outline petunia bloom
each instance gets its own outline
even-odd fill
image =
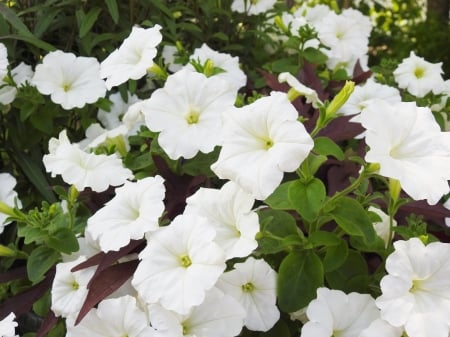
[[[131,179],[133,176],[130,170],[124,167],[121,160],[116,154],[110,155],[97,155],[93,153],[87,153],[80,149],[78,144],[71,144],[65,129],[59,133],[59,139],[51,138],[49,142],[49,154],[44,155],[43,160],[47,172],[51,172],[52,176],[61,175],[62,179],[67,183],[75,186],[80,191],[84,190],[86,187],[90,187],[93,191],[98,192],[104,191],[110,186],[115,186],[122,185],[127,179]]]
[[[86,231],[94,240],[98,240],[99,244],[103,252],[112,251],[116,251],[125,246],[133,239],[142,239],[147,231],[155,231],[159,226],[158,220],[164,210],[164,205],[163,201],[165,193],[165,189],[163,183],[163,179],[159,176],[143,178],[135,182],[127,182],[121,187],[115,190],[116,195],[102,208],[89,218]]]
[[[294,172],[308,155],[313,146],[313,141],[302,124],[297,120],[298,112],[289,101],[285,93],[277,92],[272,92],[270,96],[261,98],[249,105],[239,108],[235,108],[224,112],[225,119],[224,128],[224,140],[218,160],[210,167],[219,178],[232,180],[257,199],[262,200],[268,197],[282,181],[284,172]]]
[[[241,13],[245,13],[248,15],[257,15],[266,12],[275,6],[276,0],[233,0],[231,6],[231,10],[237,12]]]
[[[160,32],[161,26],[155,25],[154,27],[148,28],[143,28],[134,26],[129,36],[125,39],[120,47],[112,52],[101,64],[101,78],[106,78],[106,85],[108,90],[125,82],[130,79],[137,80],[141,78],[147,74],[147,70],[153,65],[153,60],[157,53],[156,48],[163,38]]]
[[[9,173],[0,173],[0,201],[10,207],[15,207],[15,201],[20,208],[22,204],[18,198],[18,194],[14,189],[17,183],[16,179]],[[6,222],[8,215],[4,214],[0,212],[0,233],[2,233],[6,225],[11,222]]]
[[[106,92],[105,82],[100,77],[100,64],[94,57],[78,57],[71,53],[68,53],[58,50],[49,53],[43,58],[42,63],[36,66],[35,73],[31,81],[32,84],[35,85],[39,92],[45,95],[50,95],[52,101],[57,104],[61,105],[64,109],[69,110],[75,108],[82,108],[87,104],[94,103],[100,98],[105,96]]]
[[[365,136],[366,142],[370,149],[366,154],[365,158],[367,162],[380,164],[379,175],[399,180],[402,188],[409,196],[415,200],[427,199],[429,204],[436,204],[442,196],[449,192],[448,180],[450,180],[450,133],[441,131],[430,109],[423,107],[417,107],[414,102],[402,102],[394,104],[390,104],[382,100],[371,100],[360,115],[359,121],[366,130]]]
[[[16,315],[12,312],[2,320],[0,322],[0,336],[3,337],[19,337],[19,336],[15,334],[15,329],[18,325],[19,324],[15,321]]]
[[[412,238],[407,241],[396,241],[394,245],[395,251],[387,258],[385,267],[388,274],[382,278],[380,283],[382,295],[376,299],[376,304],[380,309],[382,318],[394,326],[399,327],[404,326],[409,337],[429,337],[431,330],[434,337],[448,337],[450,330],[450,284],[449,280],[450,274],[450,243],[432,242],[425,246],[419,238]]]
[[[260,229],[257,213],[251,210],[255,200],[251,195],[243,190],[237,185],[230,181],[225,184],[220,190],[207,188],[201,188],[193,195],[186,200],[187,205],[184,213],[192,212],[207,218],[217,233],[215,240],[224,250],[227,259],[235,257],[244,257],[249,255],[253,250],[257,248],[257,243],[255,236]]]
[[[404,59],[393,72],[395,80],[400,88],[405,89],[410,93],[418,97],[422,97],[431,92],[435,94],[440,94],[444,89],[444,81],[441,74],[443,73],[442,67],[442,63],[438,63],[434,64],[427,61],[423,58],[415,55],[415,53],[411,51],[409,57]]]
[[[146,124],[151,131],[160,132],[157,141],[171,159],[177,159],[181,157],[188,159],[193,157],[199,152],[208,153],[213,151],[215,146],[219,145],[222,126],[222,111],[233,106],[236,98],[236,93],[232,90],[227,82],[217,76],[207,77],[203,74],[183,69],[169,76],[163,88],[156,90],[141,108],[145,116]]]
[[[30,66],[22,62],[17,66],[11,70],[11,75],[15,85],[11,85],[11,84],[4,81],[0,81],[0,103],[4,105],[9,104],[13,102],[17,94],[17,88],[24,85],[28,82],[30,82],[33,76],[33,72]]]
[[[215,230],[208,224],[207,219],[195,214],[183,214],[176,217],[170,225],[161,228],[149,235],[149,243],[139,256],[141,260],[133,277],[132,284],[136,289],[140,297],[148,304],[159,303],[165,308],[181,314],[187,314],[191,308],[203,302],[206,291],[213,287],[225,268],[225,257],[222,249],[214,242]]]
[[[280,313],[276,305],[276,287],[277,275],[267,262],[261,259],[256,259],[249,257],[242,263],[236,263],[233,270],[224,273],[220,278],[216,286],[226,293],[232,296],[240,302],[246,310],[247,314],[244,321],[245,326],[252,331],[267,331],[273,327],[280,317]]]
[[[369,327],[373,321],[380,318],[380,314],[375,304],[375,300],[368,294],[353,293],[347,294],[339,290],[332,290],[325,288],[319,288],[317,291],[317,298],[310,302],[307,308],[307,315],[309,320],[302,328],[301,333],[301,337],[330,337],[334,336],[347,337],[358,337],[363,330]]]

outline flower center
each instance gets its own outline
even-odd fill
[[[254,5],[258,3],[260,1],[258,0],[251,0],[251,4]]]
[[[187,255],[182,255],[180,258],[180,263],[182,267],[187,268],[192,265],[192,262],[189,256]]]
[[[242,286],[242,290],[243,292],[247,292],[248,293],[253,291],[255,287],[254,286],[251,282],[249,282],[243,285]]]
[[[422,290],[422,280],[413,280],[412,283],[412,285],[409,291],[410,293],[414,293],[418,291]]]
[[[194,110],[191,110],[186,116],[185,118],[187,122],[189,125],[198,123],[199,119],[200,113]]]
[[[268,139],[263,139],[263,143],[264,147],[265,150],[269,150],[274,144],[273,139],[272,141],[269,137]]]
[[[68,92],[71,88],[71,84],[65,83],[67,84],[63,84],[63,88],[64,92]]]
[[[425,73],[425,69],[423,68],[417,67],[416,69],[415,67],[414,74],[417,79],[419,79],[423,77]]]
[[[78,290],[79,288],[79,284],[75,281],[73,281],[71,285],[73,290]]]
[[[186,323],[187,322],[183,322],[182,325],[182,333],[184,337],[186,335],[189,334],[189,329]]]

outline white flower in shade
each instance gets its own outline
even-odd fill
[[[449,210],[450,210],[450,199],[449,199],[442,205]],[[450,217],[446,217],[445,219],[445,223],[447,227],[450,227]]]
[[[425,246],[422,241],[417,238],[412,238],[407,241],[396,241],[394,245],[395,251],[387,258],[385,267],[388,274],[382,278],[380,283],[382,295],[376,299],[376,305],[381,309],[381,317],[392,325],[398,327],[404,326],[408,337],[422,337],[431,336],[448,337],[450,330],[450,243],[432,242]]]
[[[373,212],[376,214],[380,217],[381,221],[373,224],[375,231],[380,238],[384,241],[386,249],[389,242],[390,232],[390,223],[389,216],[380,209],[376,207],[371,206],[367,209],[371,212]],[[393,220],[393,226],[396,226],[397,224],[396,220]]]
[[[143,106],[146,124],[151,131],[160,132],[157,141],[171,159],[177,159],[181,157],[188,159],[193,157],[199,152],[208,153],[213,151],[215,146],[220,144],[222,124],[222,112],[235,104],[236,93],[231,90],[227,82],[215,76],[207,77],[203,74],[184,69],[169,76],[163,88],[156,90]]]
[[[15,86],[11,85],[4,81],[0,83],[0,103],[5,105],[9,104],[14,101],[17,93],[17,88],[21,86],[26,84],[26,82],[30,82],[33,75],[32,67],[22,62],[11,71],[11,75],[14,82]]]
[[[132,240],[143,239],[145,232],[154,231],[159,228],[158,220],[164,210],[164,205],[163,201],[165,194],[165,188],[163,184],[163,179],[159,176],[143,178],[135,182],[127,182],[121,187],[115,190],[115,197],[88,219],[86,231],[93,239],[98,241],[102,251],[116,251],[125,246]]]
[[[324,104],[319,98],[316,91],[304,85],[295,77],[291,73],[283,72],[285,73],[280,73],[277,80],[281,83],[287,82],[288,85],[293,89],[294,89],[299,96],[305,96],[306,100],[306,103],[311,103],[315,109]]]
[[[56,316],[68,317],[75,318],[82,306],[87,296],[88,292],[87,286],[95,271],[96,267],[91,267],[72,272],[71,269],[86,260],[85,256],[81,256],[74,261],[66,262],[61,262],[56,265],[56,272],[51,291],[51,308]]]
[[[225,112],[224,133],[224,140],[218,160],[210,167],[219,178],[232,180],[256,198],[262,200],[268,197],[282,181],[284,172],[291,172],[296,170],[308,155],[313,146],[313,141],[302,124],[297,120],[298,112],[289,101],[285,93],[277,92],[272,92],[270,96],[261,98],[249,105],[240,108],[236,108]]]
[[[250,256],[244,263],[236,263],[233,270],[224,273],[220,278],[216,286],[226,293],[232,296],[240,302],[246,310],[247,314],[244,321],[245,326],[252,331],[267,331],[273,327],[280,317],[280,313],[276,305],[276,281],[277,275],[267,262],[261,259],[257,260]]]
[[[231,10],[240,13],[245,13],[248,15],[256,15],[264,13],[268,11],[274,7],[276,0],[233,0],[231,6]]]
[[[106,85],[108,89],[121,84],[131,79],[138,80],[147,74],[147,70],[153,65],[153,60],[157,53],[156,48],[163,38],[160,32],[161,26],[156,25],[150,28],[143,28],[134,26],[130,34],[123,42],[120,47],[111,53],[101,64],[101,77],[106,79]]]
[[[251,210],[255,200],[251,195],[243,190],[237,185],[230,181],[223,186],[220,190],[205,188],[201,188],[193,195],[186,200],[187,204],[185,213],[193,212],[198,214],[207,218],[216,231],[217,234],[215,240],[225,251],[226,259],[248,256],[253,250],[257,248],[257,243],[255,236],[259,229],[259,219],[256,213]]]
[[[80,148],[88,152],[101,146],[115,146],[115,150],[120,156],[125,157],[128,152],[130,148],[127,135],[129,131],[127,127],[123,124],[113,129],[108,130],[101,127],[100,123],[92,123],[85,131],[86,138],[78,143]]]
[[[401,327],[395,327],[391,325],[387,322],[381,319],[376,319],[370,324],[368,328],[364,329],[357,337],[381,337],[379,336],[388,337],[401,337],[403,333],[404,329]]]
[[[0,322],[0,337],[17,337],[19,336],[15,334],[15,328],[19,325],[17,324],[19,323],[15,322],[16,315],[12,312],[2,320]]]
[[[50,95],[51,99],[54,103],[59,104],[65,109],[82,108],[87,104],[94,103],[100,98],[105,96],[106,92],[105,82],[100,77],[100,66],[98,61],[92,57],[77,57],[71,53],[66,53],[58,50],[49,53],[43,58],[42,63],[36,66],[35,73],[31,81],[32,84],[35,85],[39,92],[45,95]]]
[[[151,324],[158,331],[158,336],[171,337],[230,337],[237,336],[243,328],[243,321],[246,313],[241,304],[232,297],[223,293],[216,288],[211,288],[207,293],[204,301],[198,306],[193,307],[187,315],[181,315],[167,310],[157,304],[149,305],[149,313]]]
[[[76,327],[71,324],[67,324],[67,332],[66,337],[109,337],[113,336],[142,337],[149,337],[156,336],[154,329],[150,327],[147,315],[143,310],[139,308],[134,297],[126,295],[122,297],[104,300],[100,302],[97,308],[93,308]]]
[[[181,314],[187,314],[192,307],[201,304],[205,297],[205,292],[213,287],[225,268],[225,257],[223,251],[213,240],[215,236],[215,231],[208,223],[207,219],[194,214],[184,214],[176,217],[169,226],[161,228],[150,235],[149,243],[139,256],[141,260],[133,277],[132,282],[140,297],[150,304],[159,302],[165,308]]]
[[[354,9],[345,9],[341,14],[337,14],[332,10],[320,21],[316,23],[315,27],[317,30],[320,41],[329,48],[322,51],[328,56],[327,66],[332,70],[341,66],[351,68],[346,71],[351,74],[353,71],[353,67],[357,60],[367,54],[369,38],[372,27],[370,19]]]
[[[0,80],[2,80],[7,74],[7,70],[9,63],[7,56],[7,50],[6,46],[2,43],[0,43]]]
[[[121,94],[118,92],[109,96],[109,99],[112,103],[110,111],[106,111],[101,109],[100,108],[97,114],[97,118],[106,129],[110,130],[122,125],[121,120],[122,117],[127,111],[130,106],[139,101],[138,97],[127,92],[127,102],[123,101]]]
[[[444,89],[444,81],[441,74],[443,73],[442,66],[442,62],[434,64],[427,61],[424,58],[416,56],[415,53],[411,51],[409,57],[404,59],[393,72],[396,81],[399,87],[406,90],[413,95],[418,97],[422,97],[431,92],[435,94],[440,94]]]
[[[305,17],[307,22],[315,28],[321,24],[324,17],[326,17],[331,11],[330,7],[326,5],[322,4],[314,5],[316,6],[311,7],[306,4],[302,4],[294,13],[294,17]]]
[[[370,326],[373,321],[380,318],[380,314],[375,304],[375,300],[368,294],[353,293],[347,294],[339,290],[332,290],[325,288],[319,288],[317,291],[317,298],[310,302],[307,308],[307,315],[309,320],[302,328],[301,333],[301,337],[330,337],[334,336],[347,337],[358,337],[363,330]]]
[[[93,191],[98,192],[104,191],[110,186],[116,186],[124,184],[127,180],[133,178],[131,171],[123,166],[122,162],[116,154],[110,155],[87,153],[80,149],[78,144],[71,144],[68,138],[65,129],[59,133],[59,139],[51,138],[49,142],[49,154],[44,155],[43,162],[46,168],[47,172],[51,172],[52,176],[61,175],[62,179],[67,183],[75,186],[80,191],[84,190],[86,187],[90,187]]]
[[[225,71],[214,75],[227,81],[233,90],[237,91],[246,84],[247,79],[245,73],[241,69],[239,65],[239,57],[232,57],[230,54],[218,52],[212,49],[208,45],[204,44],[199,48],[195,49],[193,53],[190,57],[190,60],[194,61],[198,61],[202,64],[206,63],[209,60],[214,65],[212,66],[220,68]],[[186,68],[194,70],[193,64],[187,64]]]
[[[145,117],[143,112],[144,106],[145,108],[146,101],[142,100],[135,103],[131,105],[123,116],[122,120],[123,124],[127,127],[129,131],[128,135],[134,135],[138,134],[139,130],[140,130],[141,126],[145,125]]]
[[[390,104],[382,100],[371,100],[367,106],[360,114],[359,121],[366,130],[365,137],[367,144],[370,148],[365,157],[366,161],[372,163],[379,163],[380,167],[379,174],[383,176],[399,180],[404,191],[415,200],[427,199],[429,204],[436,204],[442,196],[449,192],[448,180],[450,180],[450,133],[441,131],[430,109],[416,106],[414,102],[402,102],[394,104]]]
[[[17,183],[16,179],[9,173],[0,173],[0,201],[10,207],[15,207],[15,201],[18,207],[21,207],[21,202],[18,198],[18,194],[14,189]],[[4,229],[4,226],[8,225],[11,221],[6,222],[8,215],[4,214],[0,212],[0,233],[2,233]]]
[[[353,92],[349,98],[339,110],[338,113],[344,115],[355,115],[360,113],[366,106],[368,101],[372,99],[381,99],[387,102],[392,104],[400,102],[401,100],[400,92],[396,88],[381,84],[376,82],[372,79],[368,79],[363,85],[356,85]],[[351,120],[357,122],[357,121],[358,120]]]

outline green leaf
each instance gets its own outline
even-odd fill
[[[277,187],[275,191],[265,200],[265,203],[271,207],[272,209],[285,210],[290,210],[294,209],[294,207],[290,201],[288,197],[288,191],[291,185],[295,183],[295,181],[290,181],[283,183]]]
[[[109,13],[115,24],[117,24],[119,21],[119,11],[118,7],[117,2],[116,0],[105,0],[108,10]]]
[[[75,252],[79,250],[79,245],[75,235],[70,229],[66,228],[60,228],[54,232],[47,238],[46,242],[49,247],[54,249],[62,253],[69,254]]]
[[[322,263],[319,257],[313,251],[295,251],[289,254],[282,262],[279,269],[277,292],[280,309],[286,312],[293,312],[305,307],[316,297],[316,289],[323,286],[324,278],[324,272]]]
[[[358,251],[349,250],[348,255],[344,263],[337,269],[331,272],[326,272],[325,277],[330,287],[331,288],[341,290],[347,293],[354,292],[367,293],[369,281],[368,268],[365,260]]]
[[[336,159],[340,160],[344,160],[345,156],[341,148],[334,142],[330,139],[326,137],[317,137],[314,141],[314,147],[313,151],[319,154],[327,156],[330,155],[334,156]]]
[[[359,236],[363,237],[364,241],[368,243],[374,242],[377,236],[371,221],[366,211],[359,202],[354,199],[347,197],[342,197],[336,201],[335,208],[329,213],[336,222],[340,228],[350,235]]]
[[[269,331],[261,332],[258,337],[291,337],[291,334],[289,328],[286,323],[282,320],[279,320]]]
[[[344,263],[347,258],[348,254],[348,246],[346,241],[341,239],[338,245],[327,247],[326,253],[323,261],[324,271],[328,272],[332,271],[338,268]]]
[[[295,209],[306,221],[310,222],[314,220],[317,216],[326,198],[326,190],[324,185],[321,180],[315,178],[307,182],[304,182],[300,180],[295,181],[289,188],[288,193],[288,198],[292,205],[294,205]]]
[[[52,45],[41,40],[33,36],[23,35],[13,34],[10,34],[6,35],[0,36],[0,40],[5,39],[18,40],[26,42],[35,46],[45,51],[50,52],[56,50],[56,48]]]
[[[341,239],[334,233],[326,231],[317,231],[308,236],[308,243],[310,243],[313,247],[328,246],[326,247],[332,246],[339,245],[341,241]]]
[[[303,50],[302,54],[305,59],[309,62],[315,64],[323,64],[327,61],[328,57],[323,53],[317,49],[315,48],[310,47]]]
[[[211,171],[210,167],[213,163],[217,161],[219,154],[221,148],[217,147],[212,152],[205,154],[200,152],[193,158],[185,161],[182,167],[183,172],[187,174],[192,176],[205,175],[209,177],[215,176],[213,172]]]
[[[79,25],[79,37],[82,38],[89,32],[95,23],[98,17],[102,10],[102,9],[98,7],[94,7],[86,14],[84,16],[81,20],[80,24]]]
[[[27,271],[29,279],[34,283],[41,281],[48,270],[59,261],[60,257],[59,253],[53,249],[42,245],[33,250],[29,257],[27,261]]]
[[[39,244],[45,241],[45,240],[48,236],[48,232],[44,229],[38,228],[33,227],[28,224],[24,223],[18,223],[18,236],[20,237],[24,237],[24,243],[27,244],[34,242]]]

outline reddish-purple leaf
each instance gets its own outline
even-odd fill
[[[80,311],[75,323],[78,324],[94,306],[98,304],[102,300],[111,294],[121,286],[132,276],[136,269],[139,262],[138,260],[133,260],[127,262],[110,266],[99,273],[91,280],[87,297]]]
[[[23,267],[18,267],[12,270],[7,271],[1,274],[0,275],[0,283],[5,283],[13,280],[25,278],[27,277],[27,271],[26,266],[21,266]]]
[[[36,334],[36,337],[43,337],[57,324],[58,320],[58,318],[54,315],[53,311],[49,310],[49,312],[43,322]]]

